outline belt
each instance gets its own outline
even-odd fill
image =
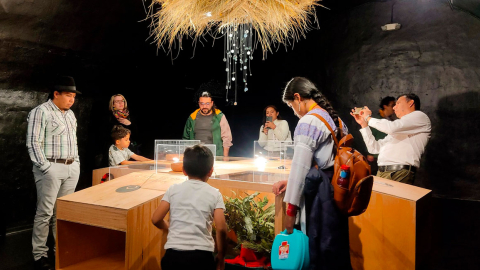
[[[72,158],[68,159],[46,159],[49,161],[55,163],[59,163],[63,164],[68,165],[72,164],[75,160]]]
[[[378,166],[378,171],[382,172],[389,171],[398,171],[404,169],[409,170],[413,172],[416,172],[416,167],[409,165],[389,165],[385,166]]]

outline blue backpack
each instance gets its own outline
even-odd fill
[[[271,265],[274,270],[303,270],[307,269],[310,263],[309,250],[309,240],[307,236],[298,230],[294,229],[293,234],[287,234],[286,230],[277,235],[274,240],[272,247],[271,256]]]

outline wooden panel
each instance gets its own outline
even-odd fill
[[[425,196],[432,191],[430,190],[411,185],[378,177],[374,176],[374,180],[373,191],[394,196],[412,201],[416,201]]]
[[[285,193],[283,193],[275,197],[275,235],[279,234],[281,232],[285,229],[285,224],[284,224],[286,212],[286,204],[284,201],[283,202]]]
[[[151,189],[165,192],[171,185],[183,182],[188,178],[182,174],[184,173],[178,173],[172,172],[170,173],[159,173],[155,175],[152,177],[142,185],[142,188],[147,189]]]
[[[108,168],[104,168],[93,170],[92,175],[92,186],[93,186],[97,185],[101,183],[102,176],[109,172],[109,168],[107,167]]]
[[[125,255],[125,240],[126,234],[123,232],[75,223],[61,220],[57,220],[57,251],[56,261],[57,269],[63,269],[69,266],[72,266],[78,263],[87,261],[94,258],[103,256],[115,252],[120,255],[114,256],[113,260],[117,261],[119,256],[124,257]],[[67,269],[83,269],[76,266]],[[122,258],[121,264],[124,265],[124,258]],[[111,260],[110,256],[107,256],[108,260]]]
[[[234,189],[253,190],[261,192],[272,192],[272,189],[273,183],[258,183],[239,181],[229,180],[209,179],[207,183],[216,188],[230,188]]]
[[[122,209],[108,208],[100,206],[67,201],[57,200],[57,220],[62,220],[97,226],[100,227],[123,231],[127,231],[127,211]]]
[[[140,189],[132,192],[122,193],[115,192],[118,188],[129,185],[143,185],[148,178],[148,174],[136,173],[132,173],[127,176],[82,190],[66,196],[59,198],[58,201],[67,201],[76,202],[119,209],[130,209],[143,203],[146,201],[153,199],[163,194],[163,193],[155,190],[145,189]],[[150,173],[150,175],[155,175],[155,173]]]
[[[128,225],[126,245],[126,265],[127,269],[139,269],[160,270],[160,260],[165,252],[163,248],[166,241],[166,231],[160,230],[153,225],[151,221],[151,217],[161,201],[161,196],[129,211],[128,214]]]
[[[147,172],[152,173],[156,172],[151,168],[154,165],[148,164],[134,164],[136,165],[131,165],[116,167],[111,167],[109,171],[111,180],[116,179],[129,174],[131,173],[140,172]]]
[[[416,235],[415,226],[415,202],[406,200],[373,191],[369,207],[366,212],[359,216],[349,218],[350,243],[352,266],[355,269],[415,269],[415,239]]]
[[[125,270],[125,264],[124,251],[112,253],[99,257],[94,258],[90,260],[84,261],[80,263],[63,268],[57,268],[55,269],[68,270],[86,270],[84,269],[91,270],[103,269],[114,270]]]

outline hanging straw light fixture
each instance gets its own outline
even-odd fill
[[[224,36],[225,40],[224,62],[226,62],[227,82],[226,86],[228,102],[228,90],[232,88],[232,84],[237,85],[237,67],[243,72],[242,79],[245,85],[244,91],[248,91],[247,80],[247,75],[250,69],[250,62],[253,58],[253,44],[260,44],[264,60],[267,52],[272,52],[272,48],[281,45],[287,46],[305,36],[306,32],[312,28],[308,16],[313,16],[316,22],[315,6],[321,6],[318,0],[153,0],[150,9],[150,16],[153,20],[151,27],[154,39],[158,47],[168,48],[169,53],[176,41],[181,49],[183,37],[191,37],[195,42],[200,38],[210,34],[215,38]],[[235,106],[236,104],[236,90],[235,92]],[[161,8],[157,9],[160,4]]]

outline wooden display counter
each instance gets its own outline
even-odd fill
[[[429,236],[428,229],[431,225],[430,221],[431,191],[426,189],[381,178],[375,176],[372,196],[367,211],[359,216],[349,218],[349,226],[351,257],[353,269],[422,269],[422,260],[429,257]]]
[[[163,231],[154,227],[150,220],[153,213],[159,204],[164,191],[141,189],[126,193],[119,193],[115,191],[119,188],[128,185],[141,185],[146,179],[127,176],[122,178],[99,185],[68,195],[57,200],[57,246],[56,269],[159,269],[160,257],[163,252],[162,247],[159,243],[166,241]]]
[[[156,269],[160,269],[160,260],[164,252],[163,247],[167,238],[162,231],[155,228],[151,222],[151,215],[158,205],[164,193],[171,184],[186,180],[182,173],[171,172],[167,164],[159,169],[159,174],[151,169],[151,163],[145,163],[141,169],[136,166],[127,166],[117,169],[114,180],[95,186],[96,178],[100,179],[103,174],[109,172],[108,168],[94,171],[93,187],[59,198],[57,204],[57,269]],[[427,225],[429,208],[430,190],[379,178],[375,178],[370,206],[364,214],[349,219],[351,256],[353,269],[416,269],[422,257],[418,250],[429,250],[422,247],[428,242],[423,231]],[[275,232],[279,233],[284,228],[283,223],[285,207],[283,201],[283,196],[275,197],[271,192],[273,183],[288,177],[289,165],[284,169],[278,169],[280,162],[271,161],[260,172],[251,160],[243,159],[228,162],[216,161],[214,176],[220,179],[210,179],[207,183],[219,189],[224,196],[236,196],[248,193],[261,192],[260,197],[267,196],[270,202],[276,204]],[[140,185],[141,189],[126,193],[118,193],[114,190],[127,185]]]
[[[163,195],[170,185],[187,180],[183,173],[169,172],[168,165],[159,169],[165,173],[157,173],[149,169],[139,170],[137,166],[125,166],[114,172],[117,176],[114,180],[59,198],[57,202],[57,269],[160,269],[160,260],[164,253],[163,247],[166,241],[166,235],[151,224],[151,216],[159,204]],[[276,201],[275,230],[277,234],[283,229],[284,211],[283,196],[276,197],[271,193],[273,182],[267,183],[253,182],[259,172],[251,173],[256,168],[240,164],[231,164],[216,162],[216,173],[224,175],[227,171],[240,172],[242,167],[248,169],[235,177],[242,177],[243,181],[211,179],[207,183],[217,188],[226,196],[241,196],[245,193],[260,192],[260,197],[267,196],[272,204]],[[140,189],[125,193],[119,193],[115,190],[128,185],[140,185]],[[97,170],[95,174],[100,175],[109,172],[108,168]],[[262,173],[259,177],[265,179],[266,174]]]

